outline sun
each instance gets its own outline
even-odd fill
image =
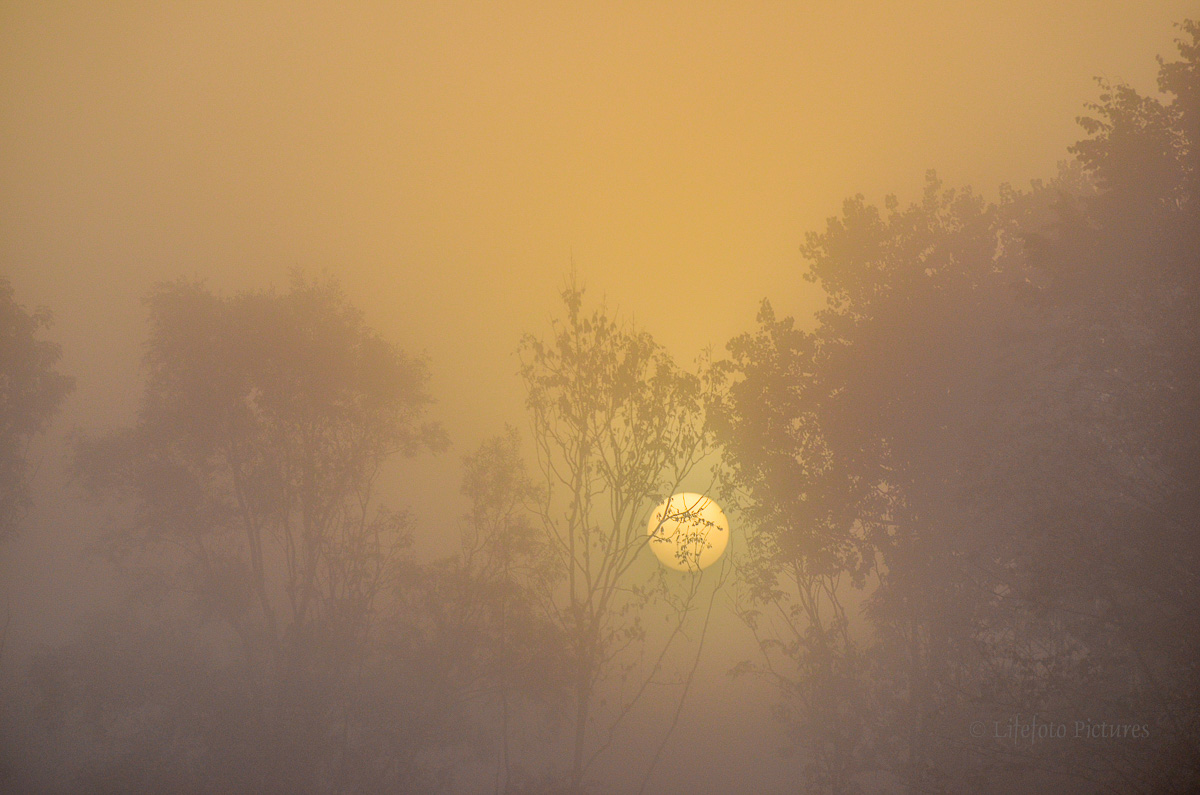
[[[694,493],[681,493],[672,496],[659,505],[651,515],[648,526],[649,546],[662,565],[681,571],[700,571],[720,559],[728,543],[730,530],[727,519],[715,501],[708,497]]]

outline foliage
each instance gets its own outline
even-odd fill
[[[1195,784],[1197,689],[1191,666],[1200,638],[1193,607],[1196,424],[1198,413],[1195,146],[1197,25],[1185,22],[1184,61],[1162,64],[1160,86],[1176,96],[1169,104],[1108,83],[1082,124],[1089,137],[1072,148],[1082,166],[1026,193],[1004,188],[995,206],[966,191],[945,191],[931,175],[922,201],[904,209],[891,197],[882,211],[856,197],[802,248],[830,303],[811,335],[763,308],[760,331],[734,339],[724,371],[730,394],[718,426],[732,477],[757,531],[748,546],[745,618],[761,639],[764,670],[785,687],[784,711],[807,758],[811,784],[828,791],[854,789],[882,771],[914,790],[979,789],[1002,776],[1034,786],[1092,785],[1184,789]],[[967,733],[974,719],[988,727],[1017,713],[1068,723],[1082,717],[1152,725],[1152,740],[1113,748],[1066,742],[1002,750]],[[828,640],[851,621],[839,600],[865,598],[864,626],[836,644]],[[811,695],[822,671],[843,674],[825,687],[837,695],[835,709]],[[862,595],[836,585],[843,574]]]

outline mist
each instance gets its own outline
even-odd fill
[[[1188,792],[1200,786],[1197,497],[1200,64],[1194,3],[929,3],[910,9],[874,2],[752,8],[432,4],[3,5],[0,18],[0,790],[16,792]]]

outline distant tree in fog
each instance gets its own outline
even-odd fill
[[[495,757],[491,779],[496,792],[510,792],[531,781],[544,764],[547,754],[537,752],[550,740],[549,727],[555,723],[566,694],[566,647],[561,629],[552,622],[546,607],[556,581],[554,558],[534,515],[540,492],[526,470],[516,429],[509,426],[504,434],[485,440],[475,452],[465,458],[462,492],[470,501],[463,523],[460,554],[428,566],[425,577],[427,586],[419,612],[430,617],[445,648],[442,658],[452,662],[465,710],[472,712]]]
[[[56,370],[61,354],[60,346],[40,338],[40,333],[51,325],[50,312],[43,308],[30,312],[18,303],[8,278],[0,277],[0,541],[13,532],[28,502],[26,483],[29,447],[33,438],[44,431],[65,398],[73,390],[74,380]]]
[[[162,662],[163,689],[144,688],[103,721],[108,726],[170,720],[179,726],[157,726],[161,754],[147,760],[157,745],[137,747],[137,767],[125,768],[131,787],[150,770],[171,770],[202,788],[293,791],[414,785],[425,762],[421,748],[437,742],[453,745],[450,710],[427,703],[451,686],[415,676],[409,662],[423,658],[424,650],[395,640],[409,623],[393,596],[415,577],[403,554],[409,541],[407,516],[380,506],[374,488],[387,460],[444,446],[442,431],[426,420],[428,372],[423,361],[407,355],[369,328],[334,283],[297,280],[287,292],[250,292],[224,298],[195,283],[161,285],[149,298],[151,329],[146,356],[147,382],[135,427],[80,445],[77,464],[80,476],[96,493],[122,499],[130,519],[109,531],[107,547],[135,588],[138,610],[150,628],[191,648],[194,663],[181,669]],[[85,671],[65,675],[87,657],[64,649],[41,667],[64,675],[43,683],[47,692],[78,684]],[[117,636],[104,639],[107,658],[136,653]],[[182,711],[175,704],[195,692],[206,693],[207,702]],[[393,644],[382,649],[376,644],[385,626]],[[102,758],[123,762],[111,749]]]

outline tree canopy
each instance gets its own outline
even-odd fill
[[[881,210],[856,197],[803,245],[809,272],[830,299],[813,333],[802,332],[764,303],[759,330],[734,339],[722,369],[730,384],[718,425],[734,487],[748,493],[748,515],[757,529],[748,543],[745,619],[759,636],[765,672],[782,683],[784,710],[808,754],[810,783],[839,792],[883,773],[916,792],[1021,779],[1091,785],[1186,789],[1197,782],[1194,725],[1200,710],[1191,662],[1200,651],[1194,616],[1196,433],[1200,412],[1197,348],[1196,79],[1198,26],[1188,21],[1179,61],[1159,63],[1164,100],[1101,81],[1101,95],[1080,122],[1088,136],[1071,149],[1078,159],[1053,181],[1024,192],[1005,187],[995,205],[966,190],[948,190],[931,174],[922,200],[906,208],[890,196]],[[1112,723],[1146,723],[1149,740],[1112,748],[1053,741],[998,757],[995,738],[969,734],[972,718],[989,727],[1019,712],[1070,725],[1084,710],[1100,710]],[[863,631],[839,637],[848,621],[837,577],[847,576],[864,599]],[[814,681],[839,694],[835,707],[815,696]]]

